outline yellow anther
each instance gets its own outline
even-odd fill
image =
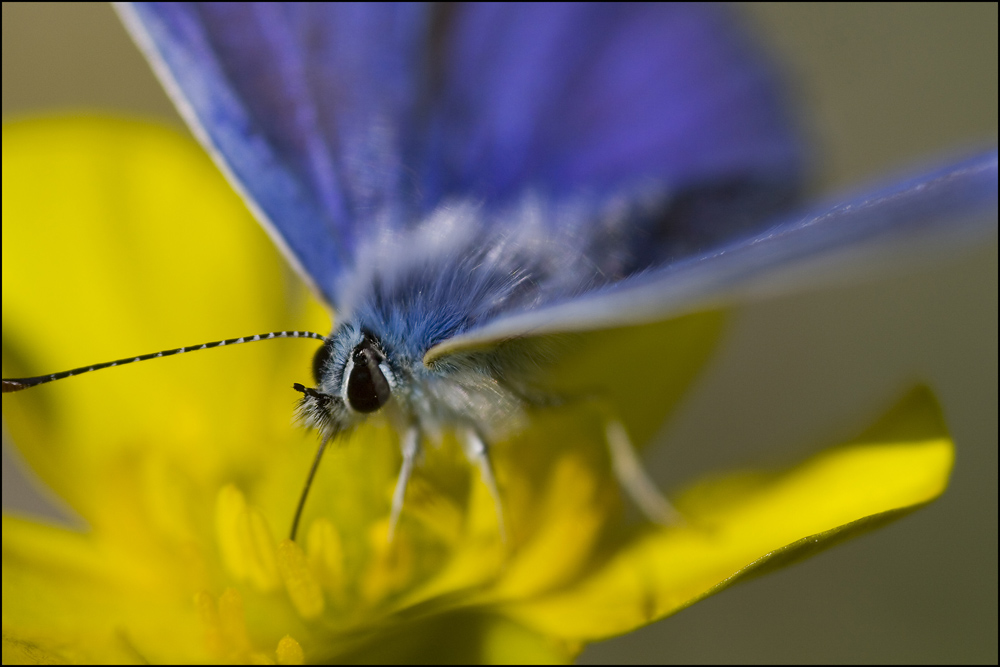
[[[247,654],[251,647],[246,625],[244,607],[242,597],[236,589],[228,588],[221,595],[218,602],[218,613],[222,634],[231,656],[235,657]]]
[[[305,555],[299,546],[291,540],[284,540],[279,546],[277,552],[277,567],[292,602],[299,614],[306,619],[315,618],[323,612],[325,604],[322,592],[316,580],[308,568]]]
[[[198,616],[204,628],[204,640],[209,653],[220,658],[225,657],[225,640],[223,636],[222,628],[217,605],[212,595],[206,591],[201,591],[195,595],[194,602]]]
[[[344,591],[344,560],[342,544],[339,534],[331,521],[325,518],[319,518],[312,522],[306,540],[308,561],[313,573],[320,585],[333,596],[334,601],[342,598]]]
[[[247,577],[247,567],[244,550],[241,544],[239,527],[240,519],[246,512],[246,504],[243,494],[231,483],[219,490],[216,503],[216,533],[219,547],[223,562],[235,579],[242,581]]]
[[[277,568],[274,538],[263,516],[255,509],[249,508],[238,518],[237,525],[239,541],[246,567],[246,577],[259,591],[266,592],[274,590],[279,586],[280,580]]]
[[[220,490],[216,505],[216,532],[222,558],[228,570],[238,581],[248,580],[260,591],[270,591],[276,589],[280,583],[275,557],[275,541],[264,517],[255,509],[248,506],[242,493],[230,483]]]
[[[290,636],[287,635],[279,641],[276,651],[277,661],[279,665],[301,665],[305,663],[303,650],[298,642]]]

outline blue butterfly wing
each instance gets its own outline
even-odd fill
[[[531,192],[552,202],[583,196],[593,199],[658,197],[661,213],[644,221],[623,276],[708,247],[756,227],[794,200],[801,176],[801,154],[768,62],[744,37],[724,8],[686,5],[464,4],[436,8],[408,5],[271,5],[158,3],[131,5],[122,14],[188,120],[304,276],[331,305],[338,307],[337,285],[354,269],[359,245],[387,229],[415,226],[444,201],[469,197],[495,210]],[[504,225],[504,217],[493,215],[483,224]]]
[[[435,144],[445,168],[429,172],[447,179],[441,187],[450,194],[476,193],[489,198],[517,197],[525,187],[539,188],[550,197],[573,196],[579,189],[618,192],[644,182],[664,184],[675,192],[706,183],[753,176],[764,182],[797,181],[801,165],[799,147],[769,63],[747,39],[732,16],[724,7],[662,3],[650,5],[546,3],[525,5],[462,5],[455,11],[443,50],[440,113],[448,133]]]
[[[705,253],[641,274],[575,299],[525,313],[499,318],[490,324],[440,344],[427,353],[427,361],[463,349],[474,348],[515,337],[608,328],[653,322],[760,298],[851,281],[925,257],[937,256],[997,237],[998,226],[998,152],[993,149],[973,157],[928,170],[916,176],[906,176],[871,191],[842,198],[801,213],[788,215],[763,231],[730,241]]]
[[[399,214],[410,188],[403,181],[408,173],[403,163],[407,138],[415,135],[416,107],[423,90],[415,74],[426,46],[428,11],[422,6],[233,3],[138,3],[122,7],[122,17],[193,130],[306,280],[332,305],[336,305],[332,289],[341,273],[350,269],[359,237]]]

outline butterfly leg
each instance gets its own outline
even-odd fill
[[[488,445],[476,431],[470,429],[465,434],[465,446],[467,458],[479,468],[481,477],[488,489],[494,501],[501,540],[506,543],[505,519],[501,499],[489,455]]]
[[[661,525],[669,525],[681,522],[682,518],[678,512],[662,494],[645,470],[639,457],[633,446],[623,425],[618,420],[608,420],[605,425],[605,433],[614,472],[623,489],[650,520]]]
[[[417,427],[410,427],[406,432],[402,444],[402,451],[403,461],[394,491],[392,502],[388,535],[388,540],[391,544],[404,501],[406,488],[414,467],[416,459],[420,450],[420,435]]]

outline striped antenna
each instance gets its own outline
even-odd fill
[[[282,338],[304,338],[325,341],[326,337],[317,333],[306,331],[280,331],[229,339],[157,352],[93,365],[47,375],[25,378],[2,379],[2,393],[18,391],[31,387],[97,370],[189,352],[245,343]]]

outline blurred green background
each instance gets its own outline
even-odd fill
[[[998,662],[997,242],[967,254],[869,283],[772,301],[744,309],[735,320],[728,343],[664,433],[664,443],[650,453],[654,474],[668,490],[708,470],[784,465],[850,435],[914,381],[927,381],[937,391],[959,448],[951,489],[935,504],[883,530],[844,545],[786,571],[747,583],[629,636],[587,648],[581,662]],[[809,5],[764,3],[740,10],[786,69],[817,155],[817,190],[828,192],[938,154],[997,142],[997,4],[947,4]],[[180,125],[177,115],[107,5],[3,3],[2,113],[7,117],[74,110],[136,114]],[[3,503],[5,511],[44,512],[44,507],[4,446]]]

